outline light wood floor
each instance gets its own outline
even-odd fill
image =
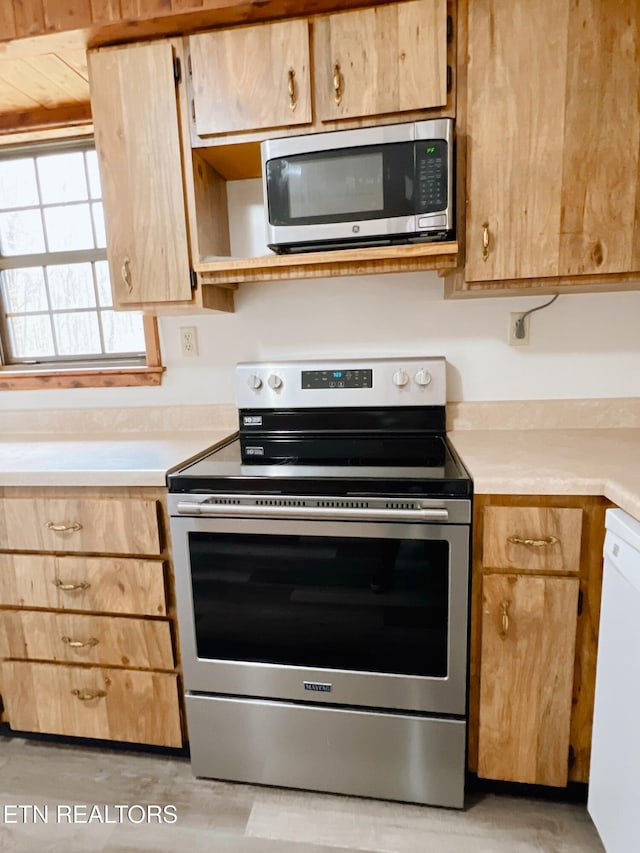
[[[195,779],[187,759],[151,754],[77,747],[0,736],[0,851],[80,853],[166,851],[181,853],[324,853],[340,851],[355,853],[599,853],[604,850],[583,805],[478,794],[468,796],[465,811],[458,811]],[[57,805],[99,805],[101,814],[115,819],[117,812],[105,813],[105,805],[175,805],[177,812],[176,824],[121,823],[107,824],[96,822],[75,824],[57,821]],[[15,805],[48,806],[48,823],[33,822],[33,811],[26,822],[9,823],[22,813],[6,808]],[[141,818],[142,810],[133,810],[134,820]]]

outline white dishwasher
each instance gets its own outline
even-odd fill
[[[606,511],[605,555],[596,677],[592,748],[588,800],[588,810],[597,828],[607,853],[632,853],[640,848],[640,523],[620,509]]]

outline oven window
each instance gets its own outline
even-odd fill
[[[199,658],[273,663],[321,668],[347,669],[438,677],[447,676],[449,585],[449,544],[442,540],[388,539],[333,537],[189,533],[197,649]]]

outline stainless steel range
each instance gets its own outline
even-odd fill
[[[168,476],[180,635],[192,766],[197,776],[285,786],[457,807],[463,806],[465,768],[471,480],[445,437],[445,361],[438,358],[404,358],[239,365],[236,372],[240,433],[215,451]]]

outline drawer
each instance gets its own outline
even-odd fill
[[[504,568],[528,571],[548,571],[579,572],[582,523],[582,510],[578,508],[520,507],[492,506],[484,509],[483,548],[483,564],[485,568]]]
[[[0,554],[0,606],[39,607],[60,610],[74,610],[124,614],[166,616],[166,610],[163,562],[159,561],[112,557],[58,557],[51,555],[19,555]]]
[[[168,622],[112,616],[100,616],[38,611],[7,611],[0,612],[0,657],[33,660],[120,666],[135,668],[162,669],[172,670],[174,666],[170,626]]]
[[[19,550],[153,555],[161,552],[157,501],[137,499],[104,499],[0,498],[0,547],[4,550]]]
[[[177,747],[182,746],[177,679],[176,674],[82,667],[17,661],[5,662],[0,669],[3,688],[3,699],[11,728],[16,730]]]

